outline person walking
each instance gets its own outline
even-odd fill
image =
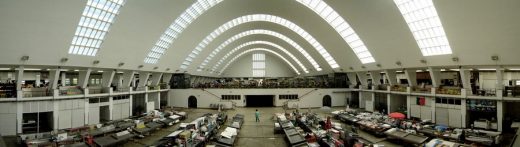
[[[259,121],[260,113],[257,108],[255,114],[256,122],[259,122],[260,120]]]

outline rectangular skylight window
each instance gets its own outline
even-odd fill
[[[421,50],[423,56],[429,56],[451,54],[452,51],[447,38],[441,22],[432,0],[393,0],[399,9],[402,14]]]
[[[259,53],[257,53],[252,55],[252,73],[253,77],[264,77],[265,75],[265,54]]]
[[[114,21],[115,16],[119,13],[119,9],[125,4],[125,0],[88,0],[85,8],[80,19],[79,23],[74,35],[71,45],[69,49],[69,54],[84,55],[91,56],[95,56],[100,48],[103,41],[105,37],[108,32],[111,25]]]

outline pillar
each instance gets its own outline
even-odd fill
[[[139,72],[139,80],[138,87],[144,87],[148,85],[148,80],[150,76],[150,72]]]
[[[21,91],[22,89],[23,74],[24,72],[24,66],[20,66],[19,65],[18,70],[14,71],[16,72],[16,89],[17,91]]]
[[[116,72],[115,70],[110,70],[108,71],[104,71],[102,75],[102,87],[110,87],[112,82],[114,78],[114,76]]]
[[[440,73],[440,69],[432,68],[433,67],[428,67],[430,76],[432,81],[432,86],[435,88],[439,88],[441,84]]]
[[[381,79],[381,75],[379,71],[370,71],[370,75],[372,79],[372,84],[375,85],[380,85],[382,84],[380,80]]]
[[[89,79],[91,71],[91,70],[89,67],[88,69],[79,71],[78,80],[78,86],[79,86],[84,89],[85,87],[86,89],[89,82]]]
[[[51,89],[57,89],[58,81],[60,73],[60,69],[53,69],[49,71],[49,87],[51,87]]]
[[[496,73],[497,77],[496,86],[495,86],[497,91],[500,90],[504,90],[504,83],[503,81],[504,77],[503,79],[504,75],[504,68],[497,68]]]
[[[466,91],[466,95],[467,94],[472,92],[472,90],[470,82],[471,74],[470,76],[470,71],[471,70],[462,68],[458,71],[460,72],[461,80],[463,87]]]
[[[66,81],[65,83],[66,79],[66,72],[61,72],[61,82],[62,86],[66,86]]]
[[[398,84],[397,81],[397,79],[395,70],[385,70],[385,77],[387,78],[390,85],[394,85]]]
[[[133,71],[125,71],[123,75],[123,80],[122,87],[126,87],[126,88],[130,87],[131,84],[134,78],[134,76],[135,72]]]
[[[151,81],[151,86],[156,86],[160,83],[163,73],[154,73],[153,72]]]
[[[505,102],[501,101],[497,101],[497,119],[498,127],[498,131],[501,132],[503,131],[503,125],[502,127],[503,121],[503,117],[504,119],[503,114],[504,105],[503,103]]]
[[[368,86],[367,81],[367,76],[366,72],[356,72],[356,74],[358,78],[361,83],[361,85],[366,86]]]
[[[416,70],[412,69],[406,69],[404,70],[405,74],[405,75],[407,79],[409,87],[412,87],[417,85]]]
[[[35,83],[34,87],[40,87],[41,81],[41,73],[37,73],[36,78],[35,76],[36,81],[35,79]]]
[[[357,73],[347,73],[347,76],[349,80],[351,87],[355,87],[353,86],[357,85],[356,74]]]

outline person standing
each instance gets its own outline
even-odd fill
[[[255,114],[256,122],[259,122],[260,120],[259,121],[260,113],[257,108]]]

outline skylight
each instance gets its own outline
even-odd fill
[[[184,63],[181,66],[182,69],[186,69],[192,62],[188,60],[193,60],[193,58],[197,56],[205,47],[217,37],[224,32],[235,26],[245,23],[257,21],[264,21],[278,24],[288,28],[298,34],[313,46],[322,56],[328,63],[332,68],[340,67],[333,58],[319,42],[307,32],[297,25],[283,18],[276,16],[264,14],[254,14],[252,15],[248,15],[237,18],[230,21],[224,24],[216,29],[205,38],[199,44],[186,59]],[[312,64],[317,71],[321,71],[322,70],[319,66],[314,60],[310,60]],[[310,59],[310,55],[306,55],[307,58]]]
[[[277,56],[286,62],[295,72],[296,73],[299,75],[300,73],[293,65],[293,64],[289,62],[286,58],[276,52],[273,51],[268,49],[260,48],[255,48],[253,49],[247,50],[242,52],[236,56],[235,56],[220,70],[219,75],[221,75],[226,68],[237,59],[245,54],[246,54],[253,51],[263,51],[271,53]]]
[[[285,41],[291,45],[300,52],[303,56],[307,58],[307,60],[316,67],[319,68],[319,67],[315,61],[304,49],[292,40],[289,38],[279,33],[268,30],[249,30],[236,35],[227,40],[216,48],[216,49],[212,51],[212,52],[203,62],[199,67],[199,70],[203,68],[211,61],[214,56],[218,54],[221,50],[234,41],[246,36],[258,34],[261,34],[273,36]],[[308,70],[298,61],[298,62],[307,74]]]
[[[271,42],[265,41],[250,41],[252,42],[247,42],[238,46],[232,50],[230,51],[224,56],[213,66],[212,71],[214,71],[231,55],[237,51],[238,51],[245,48],[245,47],[253,45],[257,45],[261,44],[271,46],[275,48],[280,50],[292,58],[302,69],[305,73],[308,73],[308,71],[306,67],[291,53],[282,47],[278,45]]]
[[[429,56],[451,54],[452,51],[447,38],[441,22],[439,17],[435,8],[432,0],[393,0],[401,12],[421,50],[423,56]]]
[[[69,54],[82,55],[91,56],[95,56],[100,48],[103,41],[110,28],[119,12],[119,10],[124,4],[126,0],[88,0],[85,8],[80,19],[79,23],[74,35],[71,45],[69,49]]]
[[[328,4],[321,0],[295,0],[304,5],[312,10],[316,13],[331,25],[342,37],[352,49],[356,55],[363,64],[376,62],[363,42],[360,38],[350,26],[335,10],[331,8]]]
[[[160,58],[175,40],[183,31],[187,26],[191,24],[194,20],[206,11],[224,0],[199,0],[193,4],[188,8],[178,17],[176,19],[166,30],[161,36],[154,46],[151,49],[144,61],[146,63],[153,64],[157,63]]]
[[[252,55],[252,76],[255,77],[264,77],[265,75],[265,67],[266,69],[265,62],[265,54],[263,53],[256,53]]]

